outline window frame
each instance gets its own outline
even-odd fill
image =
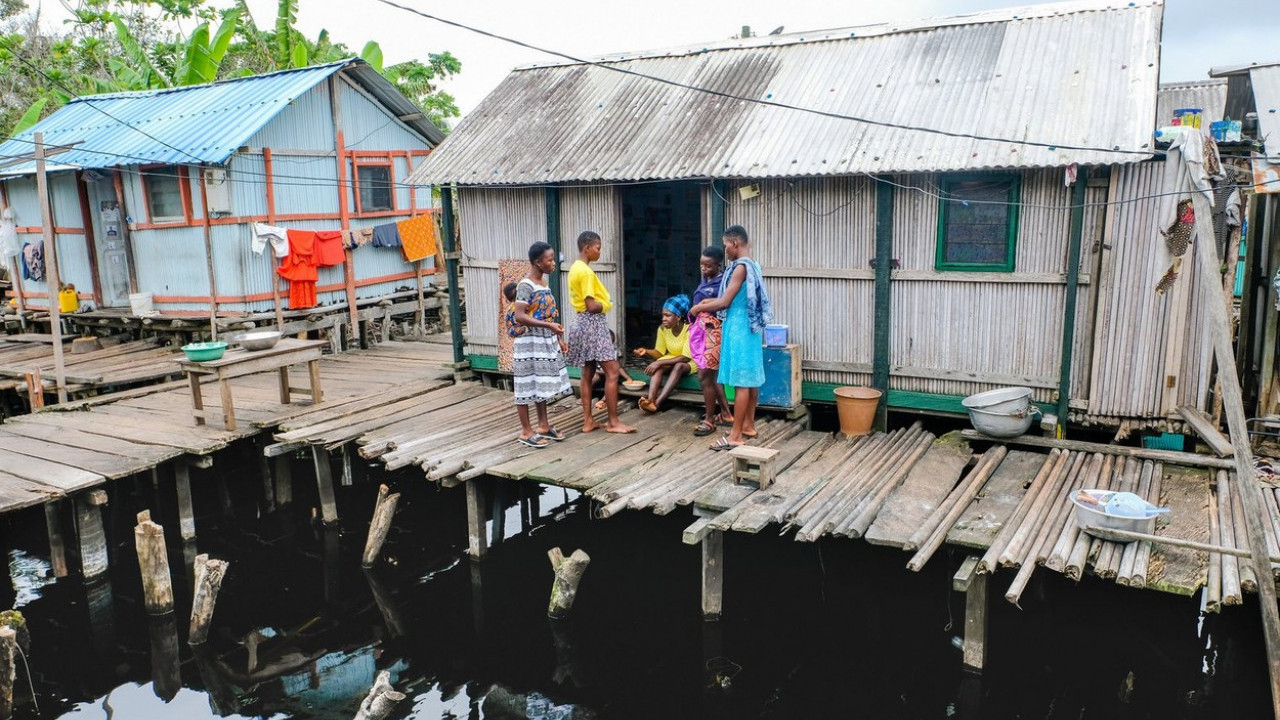
[[[941,191],[938,202],[938,223],[935,247],[935,270],[939,272],[1015,272],[1020,218],[1021,176],[1013,173],[964,173],[944,175],[940,183]],[[1006,254],[1002,264],[946,261],[947,226],[950,189],[957,184],[976,182],[1010,183],[1006,197],[1009,204],[1006,233]]]
[[[365,217],[383,215],[392,215],[398,213],[394,158],[389,154],[379,153],[375,155],[353,154],[352,167],[355,207],[355,215]],[[361,195],[361,187],[360,170],[365,167],[385,167],[388,175],[388,185],[389,207],[380,209],[364,209]]]
[[[193,213],[190,194],[189,177],[185,166],[157,164],[139,167],[142,183],[143,202],[146,212],[148,225],[162,226],[192,225]],[[171,177],[178,183],[179,201],[183,215],[179,216],[165,216],[157,217],[153,215],[151,190],[157,176],[162,175],[169,176],[171,170]]]

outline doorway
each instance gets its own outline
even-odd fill
[[[93,223],[93,227],[99,273],[98,281],[102,305],[108,308],[129,307],[130,279],[129,260],[126,248],[126,232],[124,212],[118,203],[112,176],[103,175],[86,182],[90,216],[87,220]]]
[[[680,294],[692,295],[700,280],[699,261],[702,245],[701,186],[694,182],[670,182],[626,187],[622,190],[623,265],[625,284],[625,336],[622,348],[630,358],[630,348],[654,346],[663,304],[668,297]]]

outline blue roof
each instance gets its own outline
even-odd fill
[[[76,98],[16,138],[0,144],[0,175],[21,175],[34,173],[34,161],[4,166],[6,158],[30,156],[35,131],[43,132],[46,146],[79,143],[49,160],[50,169],[82,168],[92,169],[143,164],[223,164],[233,153],[294,100],[342,69],[351,68],[352,79],[371,90],[398,115],[403,116],[421,112],[371,67],[355,57],[332,63],[181,88],[95,95]],[[438,129],[426,121],[406,121],[434,144],[443,138]]]

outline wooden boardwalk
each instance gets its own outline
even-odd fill
[[[155,338],[111,344],[88,352],[72,353],[70,337],[66,337],[64,351],[64,373],[68,392],[74,395],[96,394],[109,388],[120,389],[181,376],[177,363],[183,356],[177,348],[164,346]],[[24,396],[29,393],[29,383],[38,379],[44,394],[56,393],[54,353],[51,336],[43,335],[0,336],[0,392],[15,391]]]
[[[1158,544],[1099,540],[1077,531],[1069,497],[1080,486],[1129,490],[1174,510],[1154,531],[1159,536],[1247,549],[1243,532],[1231,537],[1215,532],[1220,497],[1239,512],[1231,492],[1233,481],[1217,458],[1176,453],[1126,457],[1123,448],[1091,445],[1088,450],[1013,449],[1015,445],[976,441],[972,445],[954,433],[939,439],[917,425],[852,441],[805,429],[804,421],[765,420],[755,444],[777,449],[777,481],[764,491],[731,484],[729,456],[709,450],[709,438],[693,437],[697,414],[679,408],[648,416],[631,409],[624,418],[640,430],[632,435],[580,434],[580,407],[573,398],[553,405],[550,415],[567,440],[536,451],[514,442],[516,426],[509,393],[466,383],[407,398],[393,395],[354,413],[340,408],[283,420],[268,455],[317,446],[331,451],[353,442],[362,457],[379,459],[390,469],[419,466],[427,479],[451,486],[485,475],[577,489],[598,502],[603,517],[631,508],[663,514],[691,505],[700,519],[686,532],[686,541],[697,542],[713,531],[759,532],[771,526],[804,542],[828,537],[858,539],[915,553],[908,566],[917,570],[942,543],[986,556],[976,571],[1019,570],[1006,596],[1015,603],[1032,570],[1042,567],[1078,579],[1087,573],[1128,586],[1189,595],[1206,586],[1210,609],[1241,602],[1240,594],[1257,586],[1234,556]],[[1271,529],[1280,528],[1277,493],[1268,492]]]
[[[231,380],[240,428],[234,432],[225,430],[218,419],[199,427],[193,421],[190,388],[184,380],[74,401],[31,414],[13,417],[0,426],[0,513],[54,500],[99,486],[109,481],[151,470],[165,462],[206,457],[240,439],[254,436],[287,420],[350,406],[349,411],[365,407],[371,400],[388,391],[403,398],[452,384],[452,373],[441,364],[452,360],[446,344],[383,342],[369,350],[325,357],[320,361],[326,401],[312,408],[309,400],[280,405],[277,375],[271,372]],[[213,417],[220,417],[219,393],[206,391],[206,407]]]

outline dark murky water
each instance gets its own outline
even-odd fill
[[[219,717],[350,718],[380,669],[408,696],[393,717],[419,718],[902,718],[1265,718],[1269,701],[1256,604],[1200,620],[1195,601],[1093,581],[1074,584],[1049,571],[1037,572],[1019,610],[999,598],[1011,577],[999,574],[994,582],[987,671],[980,679],[962,673],[955,638],[962,632],[964,597],[950,590],[950,578],[962,557],[939,553],[919,575],[905,571],[906,554],[851,541],[802,544],[765,535],[726,537],[725,618],[704,624],[699,613],[700,552],[680,542],[688,511],[664,517],[632,512],[603,521],[589,518],[589,507],[560,489],[505,484],[504,540],[479,567],[465,559],[465,515],[462,489],[439,491],[411,472],[388,479],[404,495],[382,567],[368,575],[358,565],[379,474],[340,491],[344,528],[320,530],[307,517],[315,501],[302,463],[295,470],[295,504],[289,512],[261,514],[256,501],[260,480],[220,458],[216,469],[195,476],[200,551],[231,561],[207,650],[194,655],[186,644],[186,621],[148,620],[142,608],[131,530],[137,509],[159,507],[159,522],[176,529],[170,483],[117,483],[106,513],[113,565],[109,584],[86,588],[76,577],[49,583],[43,520],[37,513],[17,517],[5,529],[14,589],[4,590],[29,618],[32,640],[29,662],[37,701],[20,706],[18,718],[130,719]],[[592,557],[571,622],[553,625],[545,616],[551,577],[546,551],[555,546],[585,549]],[[179,619],[190,607],[190,559],[169,533]],[[218,469],[234,477],[228,494],[217,490]],[[20,696],[29,696],[20,666]]]

